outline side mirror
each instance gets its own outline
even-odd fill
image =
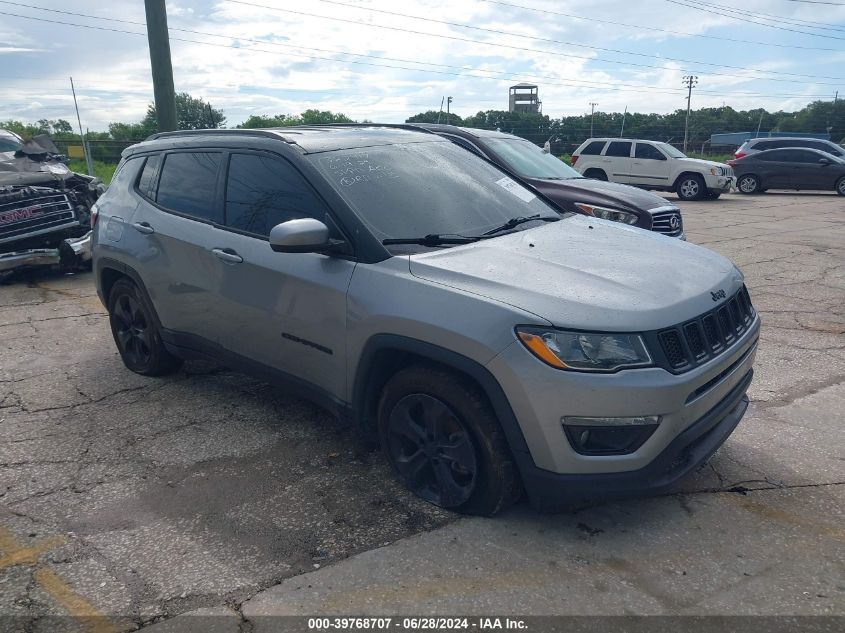
[[[269,240],[272,250],[276,252],[299,253],[320,252],[328,249],[331,245],[328,227],[322,222],[313,218],[300,218],[281,223],[273,227],[269,236]]]
[[[823,157],[819,159],[818,162],[819,163],[823,165],[827,165],[831,164],[831,161],[828,159]]]

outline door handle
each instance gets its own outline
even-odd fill
[[[239,255],[233,251],[220,248],[213,248],[211,251],[216,257],[225,262],[230,263],[243,263],[243,258]]]
[[[154,229],[148,222],[142,221],[144,222],[137,222],[132,225],[137,231],[143,234],[151,234],[156,233]]]

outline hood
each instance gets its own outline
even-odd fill
[[[709,160],[690,158],[684,158],[680,159],[676,159],[676,162],[684,165],[688,165],[691,167],[707,168],[714,167],[731,168],[727,164]]]
[[[568,207],[575,202],[580,202],[626,210],[641,211],[651,211],[671,205],[666,199],[654,194],[638,188],[622,184],[585,178],[576,178],[565,180],[526,179],[529,183],[555,202]]]
[[[724,290],[728,297],[742,285],[742,275],[729,260],[705,248],[620,224],[574,215],[554,223],[463,246],[410,256],[410,272],[417,277],[492,299],[532,313],[556,326],[599,331],[648,331],[670,326],[699,315],[715,307],[712,291]]]

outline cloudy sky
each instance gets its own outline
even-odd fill
[[[729,105],[735,108],[798,109],[811,100],[845,96],[845,0],[744,0],[740,5],[729,0],[405,0],[249,0],[167,0],[176,90],[205,98],[224,110],[231,127],[252,114],[293,114],[308,108],[331,109],[355,118],[396,123],[417,112],[439,108],[443,95],[453,96],[452,110],[462,116],[489,109],[506,109],[508,86],[521,81],[539,84],[544,113],[553,117],[588,112],[592,100],[604,111],[668,112],[685,106],[684,74],[696,74],[700,80],[693,93],[693,107]],[[83,124],[93,130],[104,130],[110,121],[138,121],[153,97],[142,0],[27,0],[0,3],[0,119],[30,120],[63,118],[75,122],[68,76],[74,76]]]

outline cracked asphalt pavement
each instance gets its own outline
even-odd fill
[[[732,437],[711,461],[667,496],[594,505],[555,515],[540,515],[523,503],[495,519],[462,518],[417,500],[396,484],[379,453],[360,448],[351,430],[307,402],[219,366],[190,362],[175,376],[153,379],[134,375],[121,365],[90,275],[33,275],[0,288],[0,628],[25,631],[179,630],[178,623],[205,615],[204,630],[271,631],[270,615],[335,613],[694,614],[845,615],[845,457],[842,426],[845,396],[845,201],[835,195],[769,193],[762,196],[725,195],[717,202],[683,203],[688,238],[724,254],[740,265],[763,324],[749,411]]]

